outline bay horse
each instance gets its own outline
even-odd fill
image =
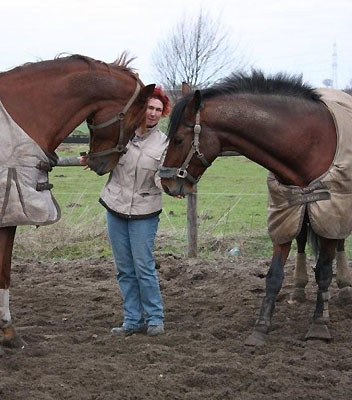
[[[332,277],[332,266],[337,242],[346,238],[352,230],[351,212],[352,202],[352,186],[347,180],[352,177],[352,112],[347,109],[352,106],[352,98],[346,94],[331,90],[331,94],[339,100],[330,102],[324,99],[329,94],[318,91],[303,83],[301,78],[281,73],[267,78],[261,71],[254,71],[250,74],[234,74],[212,87],[194,92],[179,100],[173,109],[169,124],[169,146],[160,174],[164,191],[171,196],[184,196],[193,192],[197,182],[218,155],[227,151],[233,151],[245,156],[269,170],[268,181],[269,194],[268,211],[268,228],[273,244],[273,254],[266,280],[266,291],[253,332],[245,343],[250,346],[260,346],[266,344],[275,306],[275,300],[282,286],[284,275],[284,266],[287,260],[293,239],[300,239],[304,251],[305,239],[303,230],[309,227],[320,242],[319,255],[315,269],[315,276],[318,287],[316,305],[312,324],[305,338],[331,339],[327,324],[329,319],[328,307],[329,287]],[[343,110],[346,120],[339,126],[327,103],[332,107]],[[350,270],[346,268],[347,284],[351,285]],[[343,143],[341,126],[348,131]],[[348,157],[343,162],[340,158],[344,152]]]
[[[130,61],[123,52],[119,59],[112,63],[106,63],[81,55],[73,55],[40,62],[26,64],[0,74],[1,121],[5,121],[16,133],[20,139],[13,139],[11,131],[5,138],[5,127],[0,124],[0,135],[2,146],[15,143],[15,148],[4,149],[8,154],[0,156],[0,160],[7,160],[0,165],[6,176],[0,190],[7,195],[0,208],[0,328],[3,333],[3,345],[18,347],[23,346],[23,342],[17,333],[11,320],[9,297],[11,262],[12,252],[17,224],[7,220],[7,207],[12,207],[11,200],[13,193],[11,186],[15,181],[14,190],[20,198],[25,215],[28,210],[26,196],[19,184],[20,180],[18,171],[31,167],[34,171],[42,170],[47,174],[57,161],[55,150],[62,141],[83,121],[87,121],[90,132],[90,147],[87,159],[87,165],[99,175],[109,172],[116,164],[121,155],[125,152],[125,147],[134,130],[144,121],[148,97],[152,94],[155,85],[145,86],[136,74],[128,66]],[[35,165],[20,165],[24,163],[11,155],[20,148],[25,154],[32,150],[22,150],[23,141],[30,144],[30,149],[34,149],[45,160]],[[39,190],[50,192],[51,185],[47,182],[34,183],[38,185],[29,188],[31,197]],[[27,154],[27,159],[31,160],[32,154]],[[19,224],[30,224],[29,220]]]

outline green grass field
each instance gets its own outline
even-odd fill
[[[219,157],[206,172],[198,184],[198,240],[200,256],[210,256],[214,251],[226,254],[233,247],[239,247],[242,255],[260,257],[271,255],[271,243],[266,231],[266,213],[267,197],[266,180],[267,170],[243,157]],[[33,227],[19,227],[16,238],[15,255],[20,257],[61,258],[73,259],[82,257],[111,255],[105,231],[105,210],[98,202],[100,192],[108,176],[99,177],[94,172],[78,167],[57,167],[49,174],[50,182],[54,184],[53,193],[61,208],[62,218],[58,223],[37,229]],[[157,244],[158,251],[175,253],[180,255],[187,254],[187,199],[175,199],[163,194],[163,210],[160,221]],[[57,151],[60,156],[79,155],[80,151],[88,150],[88,145],[68,145],[62,144]]]
[[[266,170],[242,157],[219,157],[205,174],[198,185],[198,200],[199,244],[200,252],[206,254],[210,251],[228,251],[231,247],[239,246],[244,253],[248,247],[262,249],[264,244],[270,250],[270,243],[266,234]],[[108,176],[99,177],[94,172],[78,167],[57,167],[49,174],[50,182],[54,184],[53,193],[61,208],[62,218],[58,223],[37,229],[33,227],[19,227],[15,252],[18,256],[31,255],[38,257],[77,258],[85,255],[110,254],[105,232],[105,210],[98,202],[100,192]],[[161,216],[158,236],[162,239],[162,251],[184,254],[187,250],[187,200],[175,199],[163,194],[163,212]],[[88,145],[62,144],[57,151],[60,156],[78,155],[80,151],[88,150]]]

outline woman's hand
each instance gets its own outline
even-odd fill
[[[80,165],[82,165],[84,170],[88,169],[87,160],[87,153],[85,152],[81,152],[80,155],[81,156],[80,159]]]

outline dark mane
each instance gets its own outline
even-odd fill
[[[253,70],[251,74],[243,73],[234,73],[213,86],[209,88],[201,90],[201,95],[202,99],[208,99],[223,95],[240,94],[278,95],[291,96],[313,101],[318,101],[320,97],[319,93],[313,88],[302,82],[302,76],[293,76],[283,73],[279,73],[273,76],[265,76],[262,71]],[[189,101],[194,95],[191,93],[179,100],[173,109],[170,118],[168,129],[168,133],[169,139],[173,137],[182,119],[183,112]]]
[[[293,76],[283,73],[279,73],[273,76],[272,75],[266,76],[260,71],[254,70],[250,75],[243,73],[235,73],[231,75],[212,87],[202,91],[202,98],[210,98],[218,95],[225,94],[252,93],[251,94],[281,95],[298,97],[310,100],[319,100],[320,98],[319,94],[311,87],[302,81],[302,76]]]

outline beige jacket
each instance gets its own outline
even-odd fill
[[[139,141],[137,135],[132,139],[127,146],[128,150],[126,154],[120,158],[119,162],[110,175],[108,181],[102,191],[100,200],[102,204],[112,211],[129,218],[146,216],[160,211],[162,207],[162,189],[158,172],[163,157],[166,152],[168,144],[168,140],[165,134],[159,130],[157,126],[143,135],[143,139]]]

